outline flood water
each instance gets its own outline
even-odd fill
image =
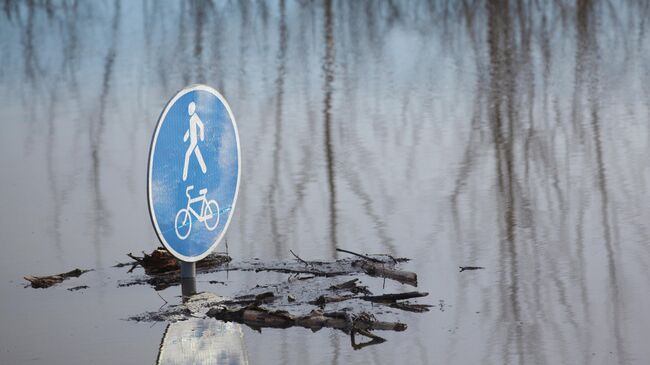
[[[129,259],[124,254],[152,250],[158,243],[149,218],[146,196],[146,169],[150,141],[160,111],[177,90],[191,83],[205,83],[218,89],[229,101],[239,126],[242,151],[242,181],[238,203],[226,238],[230,255],[236,258],[293,259],[290,248],[307,260],[339,258],[336,248],[414,258],[407,268],[419,273],[419,290],[431,293],[421,301],[436,305],[428,314],[403,314],[407,332],[381,334],[388,342],[354,352],[343,332],[325,329],[315,333],[305,329],[254,331],[242,325],[240,338],[250,364],[347,364],[351,363],[458,364],[647,364],[650,358],[650,191],[650,4],[646,1],[329,1],[5,1],[0,10],[0,208],[0,364],[156,363],[170,328],[123,320],[129,316],[156,309],[165,303],[149,286],[117,287],[127,273],[111,266]],[[57,274],[77,267],[96,270],[47,290],[24,288],[23,276]],[[227,281],[227,286],[212,285],[199,275],[198,290],[223,291],[253,287],[260,276],[219,273],[208,278]],[[158,292],[166,301],[179,302],[180,287]],[[484,266],[485,270],[459,272],[458,266]],[[265,281],[284,280],[282,274],[268,274]],[[89,285],[87,290],[65,291],[75,285]]]

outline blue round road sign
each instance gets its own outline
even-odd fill
[[[195,262],[205,257],[216,247],[223,237],[231,220],[237,198],[240,176],[240,148],[237,126],[232,112],[225,99],[213,88],[203,85],[194,85],[178,92],[166,105],[160,117],[151,143],[148,170],[148,202],[153,225],[160,240],[173,255],[182,261]]]

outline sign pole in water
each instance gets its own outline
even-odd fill
[[[196,262],[191,262],[179,261],[180,265],[180,269],[181,287],[183,297],[187,297],[196,294]]]
[[[224,97],[214,89],[205,85],[193,85],[178,92],[167,104],[160,115],[151,143],[148,166],[148,206],[154,228],[159,239],[169,252],[181,261],[181,278],[194,277],[195,273],[194,263],[202,259],[215,249],[224,236],[233,215],[239,188],[241,160],[238,131],[235,119],[229,106]]]

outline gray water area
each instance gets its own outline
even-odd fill
[[[176,91],[191,83],[205,83],[219,89],[229,101],[240,129],[243,172],[239,199],[226,239],[231,257],[293,260],[290,248],[307,260],[343,257],[334,248],[411,257],[407,268],[419,273],[419,290],[431,293],[424,301],[437,306],[426,314],[403,314],[407,332],[381,334],[388,342],[354,352],[346,335],[327,329],[314,333],[305,329],[254,331],[242,325],[240,338],[214,343],[243,343],[250,364],[510,364],[647,364],[650,358],[650,242],[650,4],[646,1],[327,1],[6,1],[0,5],[0,247],[0,364],[142,364],[158,362],[160,354],[181,351],[161,344],[192,331],[123,320],[130,316],[159,308],[164,303],[149,286],[117,287],[117,281],[127,278],[126,269],[111,268],[129,252],[151,251],[158,244],[147,210],[146,179],[148,148],[159,113]],[[217,273],[197,278],[199,289],[222,293],[255,285],[261,276]],[[77,267],[96,270],[49,289],[24,288],[23,276],[55,274]],[[178,303],[179,287],[158,292],[165,300]],[[482,266],[486,269],[459,273],[458,266]],[[267,282],[286,280],[286,274],[268,274]],[[85,284],[90,288],[72,292],[64,289]],[[208,280],[226,280],[227,285],[209,285]]]

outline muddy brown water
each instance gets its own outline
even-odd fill
[[[222,341],[206,350],[224,353],[227,343],[246,348],[232,355],[253,363],[561,364],[645,364],[650,358],[647,333],[650,328],[650,152],[650,7],[646,1],[457,1],[404,2],[316,1],[241,2],[109,1],[7,1],[0,8],[0,174],[0,364],[155,363],[163,354],[180,354],[183,346],[160,348],[166,337],[182,339],[197,328],[218,331],[230,327],[203,321],[193,330],[125,321],[129,316],[158,308],[163,302],[149,286],[117,287],[117,281],[127,278],[126,269],[111,268],[129,252],[151,251],[157,243],[148,215],[145,189],[148,146],[158,115],[169,98],[184,85],[202,81],[219,89],[229,100],[239,125],[243,157],[241,194],[227,238],[229,253],[236,258],[292,259],[290,248],[307,260],[340,258],[335,248],[412,257],[409,269],[419,272],[419,290],[431,293],[426,301],[437,306],[430,313],[402,315],[408,331],[384,334],[386,343],[354,352],[346,335],[327,329],[314,333],[305,329],[254,331],[244,326],[236,340]],[[217,272],[199,278],[198,288],[228,295],[237,288],[255,286],[260,276]],[[61,273],[76,267],[96,270],[50,289],[24,289],[22,276]],[[159,292],[167,301],[178,302],[178,286]],[[269,274],[262,280],[271,283],[287,279],[285,274]],[[459,272],[458,266],[480,266],[486,269]],[[72,292],[64,289],[83,285],[89,288]]]

